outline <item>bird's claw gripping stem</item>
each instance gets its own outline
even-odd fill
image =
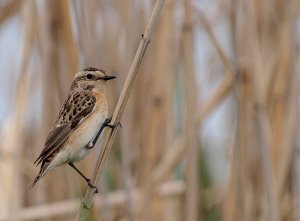
[[[98,187],[93,185],[90,179],[87,179],[88,186],[93,189],[95,189],[95,193],[98,193]]]
[[[112,118],[111,116],[110,118],[108,118],[104,121],[103,125],[105,125],[105,127],[109,127],[113,129],[118,126],[120,126],[122,129],[122,124],[120,122],[113,124],[108,124],[111,122]]]

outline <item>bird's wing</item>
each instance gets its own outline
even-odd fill
[[[62,107],[57,120],[53,128],[49,134],[46,140],[44,147],[42,151],[34,163],[38,165],[42,162],[50,157],[52,160],[54,154],[56,155],[59,149],[66,140],[74,130],[79,125],[94,111],[96,104],[96,98],[89,93],[82,93],[77,92],[70,96],[65,102]]]

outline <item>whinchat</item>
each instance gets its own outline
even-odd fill
[[[44,147],[42,151],[34,163],[37,165],[41,164],[40,170],[30,187],[31,188],[43,177],[49,172],[60,165],[67,164],[76,170],[86,181],[90,187],[95,188],[92,184],[90,179],[85,176],[75,167],[74,163],[83,159],[95,144],[105,126],[114,127],[116,125],[110,125],[108,117],[108,106],[104,91],[108,80],[111,80],[115,78],[114,76],[108,76],[104,70],[91,67],[84,69],[76,74],[73,80],[67,100],[63,104],[53,127],[46,140]]]

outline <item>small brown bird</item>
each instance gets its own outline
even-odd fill
[[[78,172],[86,181],[90,187],[95,188],[92,184],[90,179],[85,176],[75,167],[74,163],[83,159],[94,145],[105,126],[114,127],[116,125],[109,125],[110,119],[108,119],[108,106],[104,92],[107,81],[116,78],[113,76],[108,76],[104,70],[91,67],[84,69],[76,74],[72,84],[70,90],[67,100],[63,103],[58,117],[53,127],[46,140],[44,147],[42,151],[34,163],[37,165],[41,164],[40,170],[30,187],[30,189],[43,177],[49,172],[60,165],[68,164]]]

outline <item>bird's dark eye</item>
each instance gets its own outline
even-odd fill
[[[92,79],[94,76],[91,74],[87,74],[86,78],[87,76],[87,79]]]

